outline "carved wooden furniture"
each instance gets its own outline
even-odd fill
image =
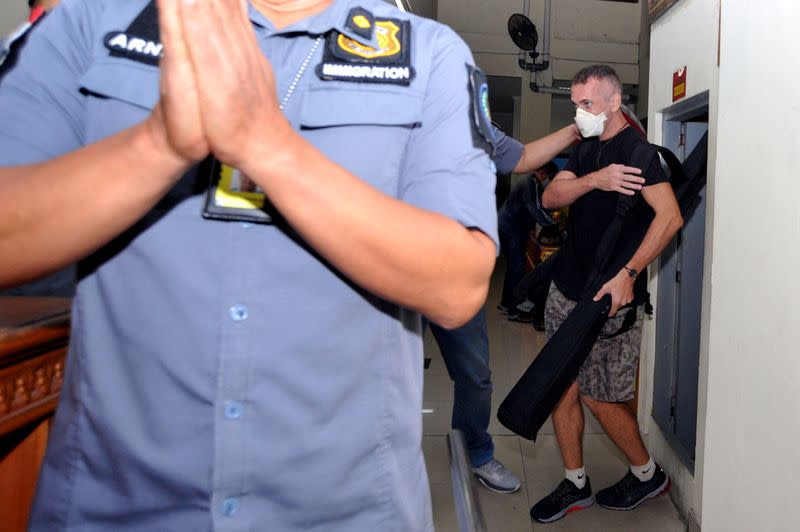
[[[56,406],[63,378],[69,333],[70,299],[57,298],[18,297],[0,297],[0,531],[15,532],[25,530],[29,510],[46,444],[51,418]]]

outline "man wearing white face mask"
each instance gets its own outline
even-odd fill
[[[595,301],[610,293],[612,305],[603,335],[620,330],[623,315],[616,310],[631,303],[639,306],[635,325],[623,334],[598,340],[582,367],[576,380],[567,390],[554,410],[552,418],[566,473],[558,487],[531,508],[531,517],[540,522],[552,522],[572,511],[590,506],[595,500],[583,465],[582,440],[584,420],[581,402],[586,404],[630,463],[630,471],[617,483],[596,493],[597,503],[609,509],[629,510],[666,490],[670,479],[651,458],[640,437],[636,418],[627,403],[633,398],[641,337],[642,305],[646,298],[646,275],[639,274],[656,258],[682,225],[680,211],[668,180],[656,157],[648,168],[639,169],[630,166],[635,146],[647,141],[628,124],[621,110],[621,83],[614,69],[602,64],[582,69],[573,80],[571,98],[577,109],[575,121],[584,138],[574,151],[565,169],[557,175],[544,192],[542,202],[549,210],[570,205],[566,240],[559,253],[545,311],[545,323],[548,336],[552,336],[580,298],[594,267],[600,240],[615,215],[619,195],[642,194],[626,216],[618,242],[629,240],[642,243],[625,266],[597,292]]]

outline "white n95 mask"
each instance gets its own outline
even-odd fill
[[[577,126],[584,138],[599,136],[603,133],[605,121],[607,120],[605,113],[600,113],[599,115],[595,115],[587,111],[582,108],[578,107],[574,119]]]

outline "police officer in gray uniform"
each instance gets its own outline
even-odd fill
[[[420,313],[447,328],[464,324],[484,302],[497,247],[489,118],[484,108],[486,86],[465,44],[450,29],[374,0],[258,0],[249,6],[238,0],[162,0],[157,9],[146,0],[64,0],[32,36],[0,90],[0,286],[22,282],[80,260],[66,377],[39,482],[30,525],[33,531],[273,530],[278,531],[432,531],[430,496],[421,446],[422,350]],[[236,192],[230,187],[233,174],[248,176],[259,191]]]
[[[488,431],[491,415],[492,380],[489,364],[490,351],[485,309],[481,308],[471,320],[461,327],[450,330],[431,323],[431,331],[438,345],[449,374],[454,384],[454,399],[451,423],[453,428],[461,430],[464,434],[474,475],[488,489],[502,493],[512,493],[519,489],[521,483],[519,478],[494,457],[494,442]],[[496,150],[492,158],[498,174],[528,173],[544,165],[564,149],[580,138],[577,127],[573,124],[540,139],[524,145],[493,125]]]

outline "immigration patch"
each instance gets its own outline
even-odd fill
[[[376,19],[373,24],[375,38],[379,46],[374,47],[336,31],[331,32],[327,37],[322,63],[318,65],[316,71],[320,79],[374,83],[386,83],[409,85],[416,75],[411,63],[410,44],[411,27],[409,22],[393,19]]]

